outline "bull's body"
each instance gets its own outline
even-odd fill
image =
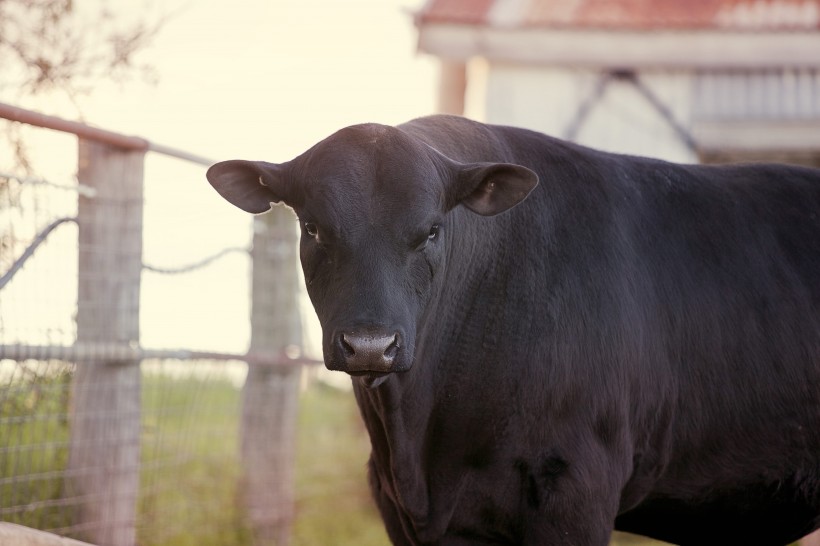
[[[370,483],[392,541],[397,544],[606,544],[613,527],[683,544],[785,544],[820,526],[820,171],[788,166],[688,166],[599,152],[520,129],[483,125],[453,117],[431,117],[392,128],[368,124],[342,130],[286,165],[226,161],[208,175],[225,197],[253,213],[280,199],[294,207],[304,224],[302,259],[309,291],[323,327],[327,366],[354,374],[354,391],[372,442]],[[440,226],[425,243],[422,226]]]

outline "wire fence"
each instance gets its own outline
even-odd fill
[[[141,455],[134,468],[119,466],[121,471],[139,470],[138,498],[135,516],[117,520],[118,514],[101,513],[92,518],[79,513],[93,494],[72,490],[71,481],[91,479],[98,469],[71,464],[71,380],[76,369],[74,365],[54,361],[3,367],[8,372],[0,401],[0,474],[0,520],[46,530],[62,535],[80,537],[96,536],[100,526],[135,527],[139,544],[172,544],[183,539],[203,544],[242,544],[243,521],[234,500],[240,465],[236,451],[239,391],[235,382],[242,365],[228,366],[204,362],[144,361],[140,375],[142,404],[139,436],[130,444],[106,445],[113,434],[102,435],[87,442],[83,447],[98,450],[107,450],[140,447]],[[92,414],[104,427],[116,427],[125,415],[121,414]],[[115,507],[117,502],[107,497],[105,507]]]
[[[174,151],[137,139],[103,143],[68,128],[80,136],[76,180],[24,176],[0,165],[0,520],[104,545],[213,545],[346,543],[383,543],[385,539],[367,493],[364,467],[368,447],[350,396],[315,387],[299,396],[304,365],[315,363],[302,355],[295,253],[296,223],[286,209],[256,220],[227,208],[218,198],[191,198],[193,191],[209,196],[202,163],[196,156],[172,159],[145,150]],[[333,452],[344,464],[328,468],[327,461]]]

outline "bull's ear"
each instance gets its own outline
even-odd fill
[[[460,203],[476,213],[486,216],[496,215],[513,207],[525,199],[538,183],[538,177],[536,173],[525,167],[513,164],[503,163],[476,163],[459,165],[456,170],[456,181],[454,185],[453,205]]]
[[[285,190],[285,183],[281,165],[258,161],[232,160],[214,164],[208,169],[206,176],[208,180],[221,196],[234,205],[250,213],[258,214],[270,210],[272,202],[286,201]]]

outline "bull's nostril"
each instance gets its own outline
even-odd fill
[[[356,351],[348,342],[345,338],[345,334],[341,334],[340,339],[340,343],[346,357],[349,358],[355,356]]]
[[[383,354],[387,359],[391,360],[395,357],[398,352],[399,346],[398,334],[394,334],[393,340],[384,352]]]

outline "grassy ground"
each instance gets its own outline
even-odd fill
[[[141,471],[137,521],[139,546],[244,546],[252,543],[240,506],[238,485],[241,469],[238,457],[240,392],[227,378],[143,374]],[[301,396],[297,446],[297,502],[292,545],[356,544],[364,546],[388,543],[366,486],[365,463],[370,449],[351,394],[317,386]],[[66,487],[62,473],[68,461],[68,419],[70,374],[55,374],[0,386],[0,520],[37,528],[71,533],[71,527],[76,511],[75,502],[64,499]]]
[[[60,504],[63,493],[63,481],[60,475],[53,475],[52,470],[65,468],[68,458],[68,426],[66,415],[70,375],[66,370],[59,369],[42,377],[32,373],[34,381],[22,381],[0,388],[0,481],[0,520],[40,528],[61,528],[71,523],[73,516],[72,507]]]
[[[351,393],[319,386],[306,392],[302,398],[297,453],[297,493],[298,497],[293,546],[312,546],[330,544],[346,544],[364,546],[382,546],[389,543],[367,487],[366,466],[370,446]]]
[[[239,508],[237,486],[240,476],[240,466],[237,454],[239,419],[239,391],[227,380],[216,378],[173,378],[162,375],[143,376],[143,430],[141,487],[138,511],[138,543],[142,546],[243,546],[251,542]]]
[[[239,412],[239,392],[228,382],[210,381],[203,385],[188,380],[172,383],[165,377],[145,383],[145,412],[145,447],[143,457],[150,468],[150,461],[168,461],[153,471],[143,471],[143,492],[140,506],[141,546],[243,546],[252,542],[239,509],[240,492],[237,485],[241,472],[237,456]],[[297,496],[292,546],[311,546],[331,544],[386,545],[388,541],[367,489],[365,471],[369,447],[352,394],[318,385],[301,396],[297,444],[296,487]]]

